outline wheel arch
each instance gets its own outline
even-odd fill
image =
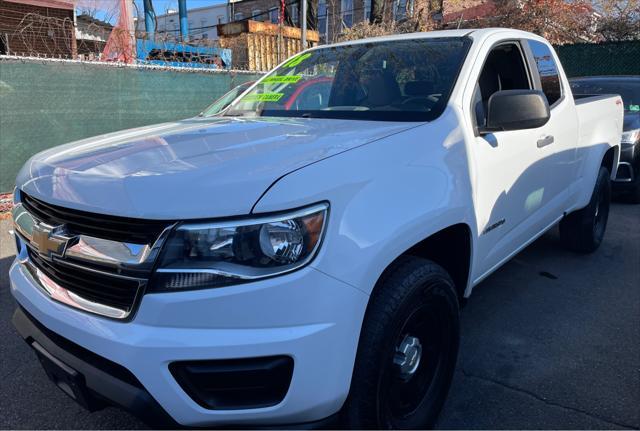
[[[619,146],[612,146],[605,152],[602,158],[602,161],[600,166],[604,166],[608,169],[612,179],[614,179],[616,174],[619,157]]]
[[[595,145],[589,148],[582,148],[578,150],[586,152],[585,159],[580,175],[581,180],[579,184],[578,199],[575,205],[570,211],[573,211],[584,208],[589,202],[593,189],[595,185],[598,173],[601,167],[606,167],[609,172],[611,179],[614,179],[617,173],[617,167],[619,158],[620,144],[606,144]]]
[[[471,267],[472,243],[472,229],[465,223],[458,223],[442,229],[417,242],[400,254],[385,267],[374,287],[374,292],[379,286],[381,281],[400,259],[406,256],[412,256],[424,258],[430,260],[444,268],[451,277],[454,282],[459,301],[463,300],[469,282]]]

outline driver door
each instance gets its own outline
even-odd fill
[[[548,205],[553,199],[553,178],[549,173],[552,150],[537,143],[542,137],[541,128],[494,132],[485,134],[476,133],[474,148],[478,174],[476,183],[475,200],[479,236],[473,281],[478,282],[530,241],[550,222]],[[476,82],[471,111],[477,129],[485,124],[489,97],[497,91],[519,89],[531,89],[535,86],[525,60],[525,53],[519,41],[511,41],[495,45],[488,55]]]

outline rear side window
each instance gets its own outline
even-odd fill
[[[541,80],[542,89],[548,100],[549,105],[552,105],[562,97],[562,91],[559,76],[558,68],[550,49],[546,44],[533,40],[529,40],[529,45],[533,54]]]

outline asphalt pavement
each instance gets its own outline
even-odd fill
[[[640,429],[640,206],[614,203],[605,239],[600,249],[592,255],[583,256],[564,251],[560,246],[556,229],[543,236],[477,287],[462,313],[462,341],[457,371],[449,397],[437,426],[446,429]],[[12,259],[7,220],[0,222],[0,428],[22,429],[45,428],[73,429],[84,428],[118,429],[125,428],[144,428],[143,424],[128,414],[114,407],[90,414],[78,406],[47,380],[34,354],[20,338],[9,323],[15,304],[10,294],[7,272]]]

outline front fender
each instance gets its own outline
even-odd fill
[[[312,265],[319,270],[370,294],[383,270],[400,255],[415,244],[446,227],[459,223],[475,227],[465,143],[458,127],[458,120],[452,111],[448,111],[434,123],[425,124],[324,160],[289,174],[276,182],[256,204],[255,213],[277,211],[325,200],[330,202],[329,222],[321,250]]]

